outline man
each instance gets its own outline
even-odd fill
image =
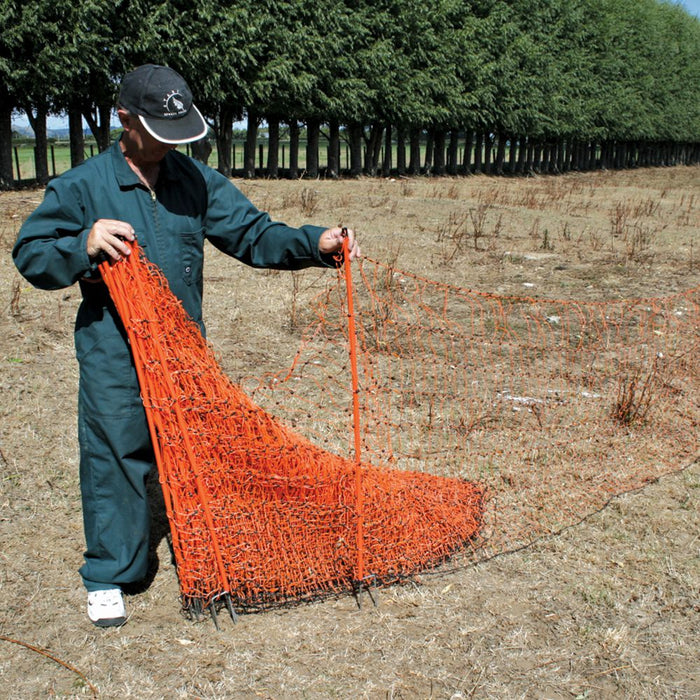
[[[117,261],[131,253],[127,242],[137,238],[147,257],[162,269],[172,290],[202,329],[202,279],[204,238],[224,252],[251,266],[284,269],[333,265],[333,255],[343,247],[342,229],[306,226],[296,229],[274,221],[258,210],[221,174],[174,150],[177,145],[196,141],[206,135],[207,127],[183,78],[169,67],[145,64],[123,77],[117,111],[124,133],[110,149],[49,183],[43,201],[22,226],[12,255],[19,270],[32,284],[43,289],[59,289],[79,282],[83,298],[75,325],[76,354],[80,368],[79,407],[80,478],[86,546],[85,561],[80,571],[88,596],[88,618],[98,626],[122,625],[127,619],[121,588],[145,579],[148,563],[149,517],[145,480],[153,465],[153,453],[135,371],[123,327],[97,268],[104,258]],[[350,260],[360,256],[352,231],[348,231]]]

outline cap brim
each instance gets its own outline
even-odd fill
[[[138,115],[141,122],[149,134],[162,143],[171,144],[184,144],[199,140],[207,135],[208,127],[197,107],[193,104],[187,115],[176,119],[160,119]]]

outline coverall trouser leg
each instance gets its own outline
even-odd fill
[[[150,512],[146,488],[147,478],[153,466],[151,447],[145,416],[89,416],[81,412],[79,430],[81,447],[80,474],[84,529],[86,541],[85,562],[79,572],[88,591],[138,582],[146,577],[148,569]]]
[[[125,334],[110,302],[83,307],[79,314],[76,329],[76,349],[80,367],[79,407],[80,478],[86,548],[80,573],[88,591],[97,590],[142,581],[148,573],[150,510],[146,488],[147,478],[153,466],[153,453],[145,411],[140,397],[138,381]]]

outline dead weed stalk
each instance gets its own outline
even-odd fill
[[[314,214],[319,205],[319,199],[318,192],[305,186],[301,191],[300,196],[301,211],[306,216],[310,216]]]
[[[641,367],[629,368],[618,375],[617,397],[615,401],[611,415],[614,421],[623,426],[629,426],[644,422],[654,402],[656,390],[661,383],[659,361],[659,356],[655,357],[649,372],[645,375]]]
[[[21,288],[19,279],[15,278],[13,282],[12,289],[10,304],[10,312],[13,318],[18,318],[20,315],[20,306],[19,302],[21,293]]]

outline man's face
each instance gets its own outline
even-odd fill
[[[175,149],[175,145],[162,143],[153,137],[145,128],[138,117],[123,110],[117,110],[124,131],[126,142],[126,153],[129,158],[138,163],[147,164],[154,164],[160,162],[170,150]]]

